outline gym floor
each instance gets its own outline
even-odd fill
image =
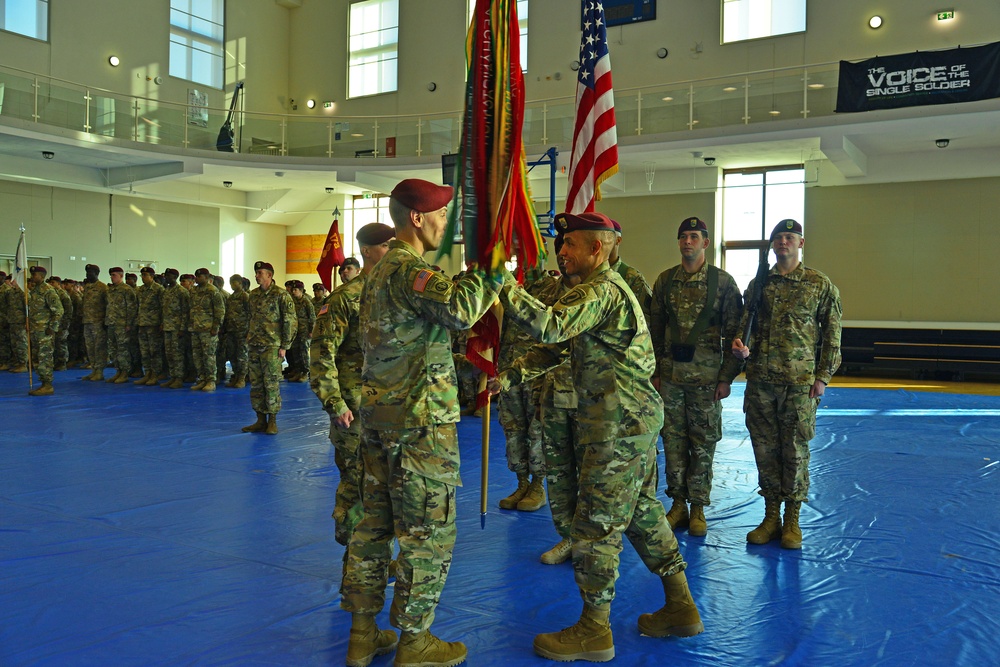
[[[328,419],[306,384],[281,384],[285,403],[276,437],[239,432],[253,418],[247,390],[220,389],[213,394],[78,381],[85,371],[57,372],[54,397],[28,398],[27,376],[0,373],[0,660],[6,667],[46,665],[343,665],[350,617],[338,607],[343,548],[335,543],[330,515],[338,476],[328,438]],[[625,542],[612,618],[618,665],[928,665],[981,667],[1000,661],[1000,400],[998,387],[837,377],[820,406],[811,464],[811,502],[802,508],[803,550],[748,545],[744,537],[763,515],[749,439],[742,421],[742,383],[724,403],[725,437],[718,447],[707,537],[677,534],[707,631],[689,640],[640,637],[635,618],[662,605],[662,589]],[[433,630],[437,636],[467,643],[470,665],[549,665],[531,651],[533,634],[557,630],[577,621],[581,605],[570,565],[542,566],[537,557],[556,541],[547,507],[534,513],[496,510],[496,502],[514,487],[514,475],[506,470],[502,430],[492,421],[486,526],[480,529],[481,420],[469,417],[460,424],[465,486],[459,489],[458,544]],[[390,655],[376,658],[372,665],[391,665]]]

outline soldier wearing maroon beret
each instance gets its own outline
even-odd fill
[[[620,257],[620,246],[623,238],[621,225],[616,221],[609,219],[615,231],[616,239],[609,259],[609,263],[612,269],[619,273],[633,292],[639,301],[644,315],[648,321],[650,314],[650,309],[652,294],[649,284],[638,270],[624,262]]]
[[[464,644],[439,641],[428,629],[449,569],[455,538],[455,512],[441,510],[454,506],[456,486],[460,484],[457,422],[459,418],[456,371],[452,357],[449,330],[468,329],[482,317],[496,297],[496,288],[482,272],[472,270],[455,282],[431,268],[422,255],[440,247],[454,189],[415,178],[399,182],[390,194],[389,211],[396,233],[385,255],[367,277],[361,295],[359,319],[365,360],[360,410],[365,477],[364,516],[351,537],[342,589],[342,607],[353,614],[347,657],[354,664],[390,649],[396,640],[394,632],[377,630],[374,618],[383,608],[393,532],[400,546],[392,618],[402,634],[396,654],[397,663],[457,664],[467,656]],[[392,502],[398,497],[414,498],[414,503]],[[437,509],[426,513],[416,506]]]
[[[53,341],[53,353],[54,371],[65,371],[70,360],[69,337],[73,319],[74,311],[72,298],[63,286],[63,282],[59,276],[54,275],[47,278],[46,282],[56,291],[63,308],[63,315]]]

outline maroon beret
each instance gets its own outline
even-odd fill
[[[124,269],[120,267],[113,267],[109,270],[109,274],[117,273],[122,274],[124,274]]]
[[[372,222],[365,225],[359,229],[356,235],[357,241],[363,245],[378,245],[386,242],[395,237],[395,229],[391,226],[376,222]]]
[[[147,273],[153,275],[155,275],[155,270],[154,268],[149,266],[145,266],[140,269],[140,273],[144,274]]]
[[[174,275],[172,276],[176,277],[180,275],[178,270],[174,268],[167,268],[166,270],[165,268],[163,275],[165,276],[170,275]]]
[[[313,291],[325,290],[326,289],[323,283],[314,283],[312,286]]]
[[[254,271],[265,270],[270,271],[273,276],[274,270],[273,266],[270,263],[262,261],[257,261],[254,265]]]
[[[47,277],[47,282],[57,282],[61,283],[62,281],[60,277],[54,275],[48,278]]]
[[[7,275],[4,271],[0,271],[0,280],[6,279]]]
[[[197,276],[210,276],[211,272],[206,268],[203,267],[196,270],[194,275]]]
[[[342,269],[353,266],[358,268],[362,267],[359,261],[356,257],[346,257],[341,266],[341,270]]]
[[[568,213],[560,213],[555,216],[555,222],[561,233],[568,233],[576,231],[615,231],[614,224],[612,220],[607,216],[601,213],[591,212],[576,215]]]
[[[690,217],[681,222],[677,235],[679,239],[682,233],[692,231],[701,231],[708,237],[709,233],[706,223],[697,217]]]
[[[769,238],[773,241],[775,236],[780,233],[792,233],[801,236],[803,235],[803,230],[800,223],[792,219],[784,219],[777,224],[772,231]]]
[[[185,273],[180,275],[180,280],[194,280],[194,275],[189,273]]]
[[[47,274],[47,269],[41,266],[32,266],[29,270],[31,274],[40,273],[44,275]]]
[[[423,179],[404,179],[391,192],[390,197],[411,209],[420,212],[428,212],[437,210],[446,206],[452,200],[454,189],[450,186],[437,185]]]
[[[611,222],[615,232],[617,236],[622,236],[622,229],[619,223],[616,221],[612,219]]]

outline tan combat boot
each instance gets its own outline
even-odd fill
[[[268,420],[264,433],[268,435],[274,435],[278,433],[278,429],[276,423],[276,414],[270,414],[266,416]]]
[[[524,495],[516,505],[516,509],[520,511],[536,511],[546,505],[546,495],[544,485],[544,478],[536,475],[532,477],[531,481]]]
[[[526,494],[529,484],[529,477],[527,473],[518,473],[517,477],[518,483],[516,490],[507,497],[499,501],[499,507],[502,509],[517,509],[517,505]]]
[[[116,384],[123,384],[129,382],[129,373],[126,371],[120,371],[113,381]]]
[[[559,632],[536,635],[533,643],[536,654],[549,659],[559,661],[587,660],[593,662],[606,662],[612,660],[615,655],[612,633],[609,620],[610,605],[595,607],[585,604],[580,619],[576,624]]]
[[[799,524],[799,517],[801,502],[797,501],[791,501],[785,500],[785,511],[783,524],[781,532],[781,546],[786,549],[801,549],[802,543],[802,536]]]
[[[147,385],[155,381],[152,371],[148,371],[143,377],[139,379],[134,381],[133,384],[138,385]]]
[[[8,369],[9,372],[14,373],[22,373],[27,371],[27,367],[23,364],[19,364]]]
[[[667,513],[666,518],[672,530],[678,530],[686,528],[689,522],[689,515],[686,500],[682,498],[674,498],[671,508]]]
[[[765,499],[765,517],[759,526],[747,534],[747,541],[753,544],[757,544],[762,545],[780,537],[782,533],[782,528],[780,514],[780,500],[776,499]]]
[[[235,382],[232,386],[232,387],[237,389],[241,389],[245,387],[245,382],[243,379],[239,379],[239,380]]]
[[[261,432],[265,430],[267,426],[267,415],[264,413],[257,412],[257,422],[242,428],[242,432],[248,432],[252,433]]]
[[[201,387],[201,391],[206,392],[214,392],[216,389],[216,382],[208,381]]]
[[[468,651],[462,642],[445,642],[431,634],[428,630],[417,633],[403,632],[398,645],[394,662],[394,667],[452,667],[465,661]]]
[[[120,376],[121,375],[121,371],[116,370],[114,374],[109,378],[108,378],[104,381],[107,383],[115,383]]]
[[[652,614],[641,614],[638,620],[638,628],[642,634],[652,637],[674,636],[687,637],[697,635],[705,630],[697,608],[691,596],[685,573],[681,572],[662,578],[665,597],[665,606]]]
[[[34,396],[54,395],[54,390],[51,382],[43,381],[39,387],[29,391],[29,395]]]
[[[702,505],[692,504],[690,510],[688,532],[689,536],[701,537],[707,535],[707,524]]]
[[[552,548],[541,555],[540,560],[543,564],[555,565],[560,564],[569,559],[572,553],[572,541],[568,538],[564,538]]]
[[[353,613],[348,646],[346,662],[348,667],[367,667],[376,655],[382,655],[391,651],[396,647],[398,640],[395,632],[388,630],[380,630],[375,623],[374,616],[365,614]]]
[[[182,379],[178,378],[172,378],[169,382],[162,385],[167,388],[174,389],[181,389],[184,385]]]
[[[103,369],[94,369],[90,375],[84,378],[86,380],[97,382],[105,381]]]
[[[205,385],[208,382],[204,380],[200,380],[192,386],[189,388],[194,391],[198,391],[202,389]]]

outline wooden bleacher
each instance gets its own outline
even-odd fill
[[[957,329],[919,329],[844,327],[842,336],[842,372],[846,374],[878,373],[884,371],[908,372],[918,379],[934,378],[963,380],[968,376],[989,376],[1000,377],[1000,331]]]

